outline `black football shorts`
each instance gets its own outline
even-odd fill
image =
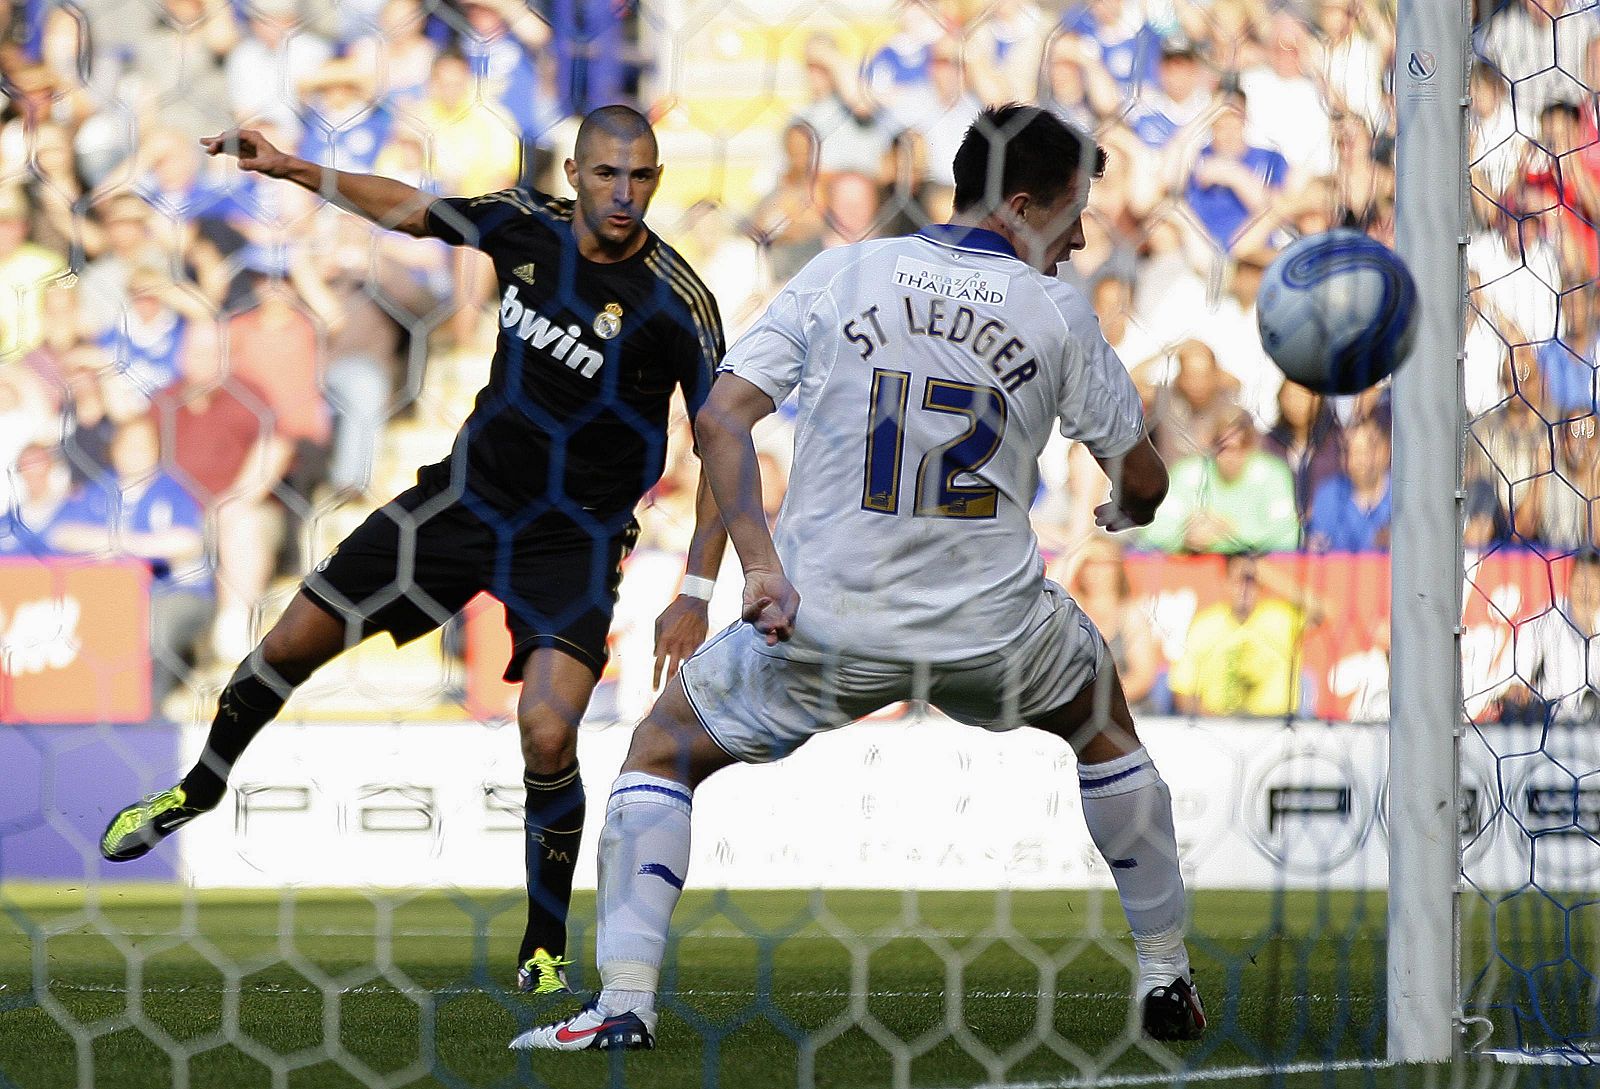
[[[607,660],[606,642],[621,577],[621,564],[638,539],[639,525],[627,514],[600,521],[554,508],[523,519],[502,515],[487,504],[421,482],[373,513],[307,575],[302,587],[308,598],[338,620],[358,626],[363,637],[387,631],[399,646],[439,627],[482,590],[503,603],[513,648],[504,679],[520,682],[526,661],[535,648],[555,647],[586,663],[599,677]]]

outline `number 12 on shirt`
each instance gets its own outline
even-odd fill
[[[928,377],[925,382],[921,410],[964,417],[966,430],[926,452],[918,465],[913,516],[948,518],[994,518],[997,510],[998,489],[988,484],[958,484],[956,479],[964,473],[974,473],[992,459],[1001,446],[1008,408],[998,388]],[[862,509],[892,515],[898,513],[908,400],[912,377],[908,372],[878,368],[873,371],[869,400]]]

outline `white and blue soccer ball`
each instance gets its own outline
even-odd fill
[[[1290,380],[1325,394],[1348,394],[1363,390],[1393,373],[1408,355],[1416,327],[1417,295],[1414,279],[1398,255],[1381,243],[1355,230],[1339,229],[1299,239],[1280,253],[1266,271],[1257,295],[1257,323],[1264,348]]]

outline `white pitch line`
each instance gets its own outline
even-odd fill
[[[1174,1086],[1274,1076],[1388,1068],[1396,1064],[1383,1060],[1334,1060],[1330,1061],[1184,1070],[1154,1074],[1129,1074],[1030,1082],[1004,1082],[1004,1089],[1118,1089],[1126,1087],[1169,1085]],[[1001,1089],[998,1085],[979,1085],[974,1089]]]

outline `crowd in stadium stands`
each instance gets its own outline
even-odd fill
[[[493,329],[473,261],[435,242],[373,231],[294,188],[228,172],[201,157],[195,138],[246,121],[309,159],[394,176],[439,193],[476,193],[525,182],[564,193],[557,167],[576,113],[617,92],[633,94],[671,131],[676,93],[653,85],[659,31],[631,5],[566,4],[588,19],[589,71],[541,6],[517,0],[163,0],[149,4],[0,0],[0,469],[0,553],[121,552],[146,559],[154,577],[158,697],[195,658],[231,662],[249,647],[252,615],[273,577],[304,572],[305,519],[344,500],[366,509],[390,422],[414,402],[430,361],[485,354]],[[1050,450],[1035,516],[1043,549],[1110,637],[1134,700],[1205,712],[1285,713],[1300,704],[1299,677],[1270,649],[1316,616],[1292,591],[1261,593],[1248,557],[1258,552],[1384,552],[1390,537],[1388,390],[1329,400],[1283,381],[1255,335],[1254,296],[1273,254],[1295,236],[1343,225],[1394,241],[1393,6],[1376,0],[943,0],[899,6],[891,33],[863,53],[828,31],[804,37],[797,108],[770,135],[765,194],[748,208],[703,204],[653,221],[700,264],[736,334],[797,269],[824,248],[912,229],[950,213],[953,150],[984,103],[1033,99],[1096,133],[1111,157],[1084,219],[1088,246],[1061,273],[1084,288],[1142,394],[1174,487],[1155,524],[1124,543],[1083,545],[1103,483],[1082,451]],[[1474,550],[1535,544],[1565,552],[1599,544],[1600,444],[1594,417],[1600,208],[1600,11],[1585,0],[1511,0],[1479,10],[1470,133],[1473,191],[1465,392],[1474,421],[1468,455],[1467,542]],[[1117,574],[1123,549],[1247,556],[1228,566],[1229,603],[1195,616],[1191,653],[1169,667]],[[695,466],[679,442],[646,523],[647,545],[680,549],[688,537]],[[781,421],[764,452],[776,509],[787,455]]]

